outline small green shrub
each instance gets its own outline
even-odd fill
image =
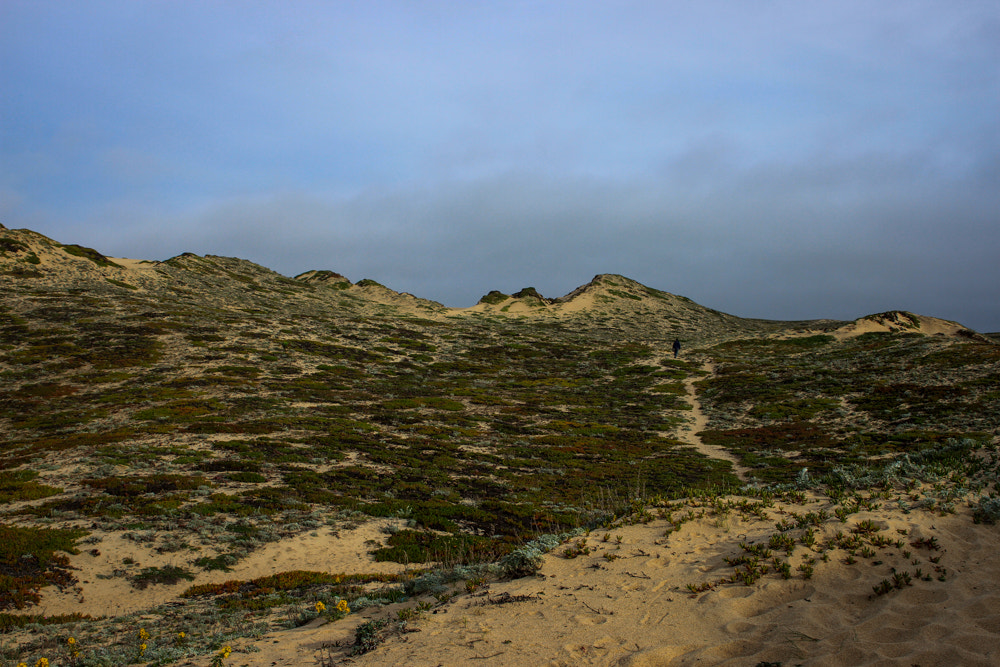
[[[510,298],[509,296],[496,290],[492,290],[487,294],[480,298],[479,302],[492,305],[496,305]]]
[[[370,652],[376,649],[385,639],[384,633],[381,632],[389,623],[388,619],[378,619],[366,622],[358,626],[355,632],[355,641],[349,655],[359,655]]]
[[[27,500],[34,500],[60,494],[62,489],[38,483],[33,481],[38,475],[36,471],[25,470],[23,471],[0,471],[0,503],[6,503]]]
[[[57,552],[78,553],[75,542],[88,533],[82,530],[62,530],[0,525],[0,610],[21,609],[37,603],[40,598],[38,591],[43,587],[51,585],[68,586],[76,581],[66,556]]]
[[[144,569],[130,578],[132,584],[135,588],[144,589],[151,585],[156,585],[160,584],[171,585],[175,584],[182,580],[192,581],[195,577],[187,570],[178,566],[169,565],[162,567],[148,567]]]
[[[1000,498],[994,497],[988,497],[980,500],[978,504],[973,507],[973,518],[976,523],[995,524],[1000,520]]]
[[[100,253],[93,249],[74,244],[69,245],[62,245],[61,248],[68,254],[87,259],[102,267],[113,267],[122,268],[118,265]]]

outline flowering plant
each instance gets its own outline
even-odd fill
[[[212,658],[211,667],[222,667],[224,664],[224,660],[228,659],[232,651],[231,646],[226,645]]]

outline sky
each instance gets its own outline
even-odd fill
[[[0,223],[97,249],[108,256],[163,260],[183,252],[241,257],[289,276],[325,268],[456,307],[472,306],[491,289],[511,293],[530,285],[547,297],[561,297],[601,273],[617,273],[733,315],[774,319],[854,318],[895,308],[952,320],[984,332],[1000,331],[1000,9],[997,0],[743,0],[319,1],[299,0],[0,0]]]

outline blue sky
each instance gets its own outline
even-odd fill
[[[366,278],[452,306],[469,306],[493,288],[509,293],[531,285],[547,296],[561,296],[600,273],[618,273],[736,315],[780,319],[841,318],[899,308],[960,321],[981,331],[1000,331],[1000,5],[997,1],[649,2],[575,0],[546,2],[102,0],[0,0],[0,222],[119,256],[161,260],[185,251],[244,257],[290,276],[312,269],[333,269],[356,281]]]

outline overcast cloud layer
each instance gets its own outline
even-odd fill
[[[290,276],[312,269],[329,269],[455,306],[470,306],[492,288],[509,293],[531,285],[547,296],[561,296],[600,273],[619,273],[735,315],[781,319],[851,318],[895,308],[952,319],[984,332],[1000,330],[1000,2],[970,0],[611,2],[606,0],[551,2],[305,2],[0,0],[0,222],[119,256],[161,260],[186,251],[244,257]]]

